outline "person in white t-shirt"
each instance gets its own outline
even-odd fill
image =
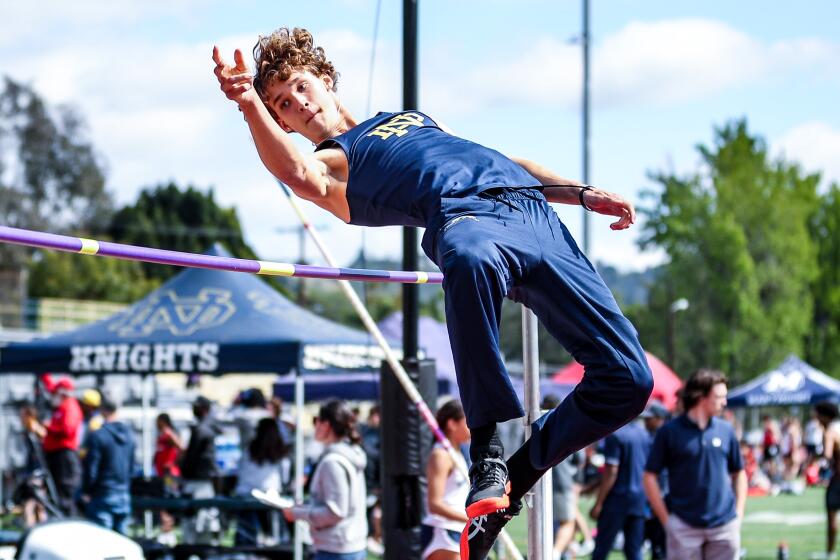
[[[436,415],[436,420],[452,446],[457,451],[455,460],[441,443],[436,443],[430,455],[427,465],[428,489],[427,493],[428,513],[423,520],[421,532],[421,540],[423,547],[422,559],[427,560],[456,560],[460,558],[459,549],[460,534],[468,520],[464,507],[470,484],[464,473],[466,469],[465,461],[460,452],[461,446],[470,440],[470,433],[461,403],[457,400],[450,400],[440,407]]]

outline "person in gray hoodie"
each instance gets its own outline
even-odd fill
[[[366,489],[364,473],[366,458],[352,412],[341,400],[331,400],[322,405],[315,420],[315,439],[326,446],[308,482],[310,500],[283,511],[288,521],[302,520],[309,524],[315,551],[315,560],[363,560],[366,556],[366,543],[368,531],[366,512]]]
[[[83,463],[83,475],[82,498],[86,503],[85,511],[88,518],[105,527],[126,535],[131,512],[130,482],[134,465],[135,441],[131,428],[117,419],[117,406],[109,399],[103,397],[100,407],[104,422],[101,428],[89,434],[87,441],[88,448]]]

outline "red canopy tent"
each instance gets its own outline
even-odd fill
[[[651,398],[661,402],[672,411],[677,401],[676,392],[683,384],[679,377],[666,365],[654,355],[645,352],[648,362],[653,374],[654,386]],[[584,372],[583,366],[576,361],[572,362],[555,372],[551,379],[554,384],[574,386],[582,379]]]

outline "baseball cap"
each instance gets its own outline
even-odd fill
[[[102,401],[101,395],[98,390],[92,389],[87,389],[81,394],[80,402],[87,405],[95,408],[100,406]]]
[[[41,381],[46,391],[50,393],[54,393],[59,390],[71,391],[75,390],[75,386],[72,380],[68,377],[61,377],[57,379],[50,373],[44,373],[41,377]]]
[[[646,408],[640,415],[641,418],[661,418],[666,419],[670,417],[670,414],[666,407],[659,401],[651,401]]]

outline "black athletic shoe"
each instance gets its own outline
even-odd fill
[[[462,532],[460,542],[460,560],[484,560],[489,553],[502,529],[513,516],[518,515],[522,507],[521,501],[516,501],[504,510],[499,510],[489,514],[471,517]]]
[[[501,458],[485,457],[472,464],[469,473],[471,484],[466,503],[466,512],[469,519],[507,508],[510,503],[508,495],[510,488],[506,463]]]

